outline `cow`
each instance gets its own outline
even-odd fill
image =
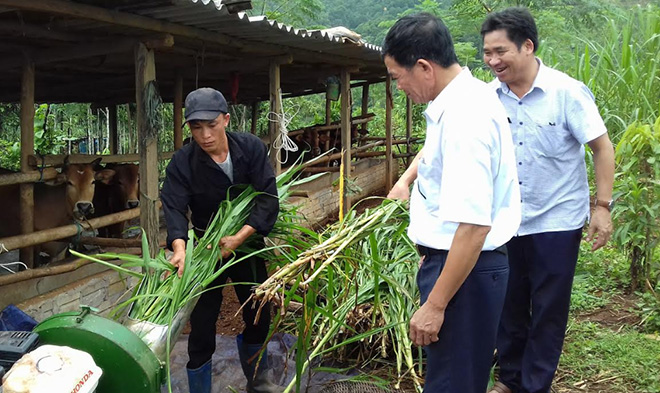
[[[98,166],[101,157],[88,164],[69,164],[66,156],[60,175],[54,182],[34,184],[34,230],[38,231],[60,226],[71,224],[76,220],[90,217],[94,209],[93,203],[96,175],[94,168]],[[20,190],[19,185],[0,186],[0,238],[18,235],[21,234],[19,198]],[[62,256],[68,245],[68,241],[61,241],[49,242],[35,247],[36,256],[48,255],[46,261],[55,260]],[[39,261],[40,257],[34,260]]]
[[[105,169],[99,171],[93,202],[95,209],[94,216],[98,217],[138,207],[139,205],[139,166],[136,164],[122,164],[118,165],[107,165]],[[119,223],[98,229],[100,237],[106,237],[121,238],[124,228],[124,222]]]

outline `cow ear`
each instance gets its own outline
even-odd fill
[[[63,160],[62,171],[63,173],[65,170],[69,165],[69,155],[66,155]]]
[[[108,185],[116,173],[115,170],[109,169],[104,169],[95,173],[95,180],[101,182]]]
[[[99,157],[90,163],[90,164],[93,168],[97,168],[100,167],[100,162],[102,161],[102,157]]]

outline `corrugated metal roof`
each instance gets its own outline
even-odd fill
[[[217,87],[223,90],[240,79],[239,102],[268,99],[268,73],[270,61],[293,60],[282,65],[282,89],[284,94],[295,95],[322,91],[324,78],[337,74],[342,67],[349,67],[355,79],[374,82],[383,80],[386,72],[378,46],[366,43],[358,44],[326,31],[301,29],[259,16],[250,16],[244,12],[232,13],[227,5],[218,0],[54,0],[37,3],[21,0],[0,0],[0,8],[8,11],[0,14],[0,26],[19,26],[15,29],[0,28],[0,76],[0,101],[17,101],[20,93],[20,66],[22,49],[39,55],[45,52],[72,53],[71,60],[43,61],[37,65],[37,95],[40,100],[54,102],[72,101],[129,102],[134,96],[134,82],[131,75],[135,65],[130,40],[141,41],[154,36],[162,38],[164,34],[172,34],[175,46],[156,48],[157,77],[164,99],[172,100],[175,74],[183,74],[185,91],[203,84]],[[114,51],[102,57],[103,48],[119,42],[127,42],[126,46],[116,45]]]

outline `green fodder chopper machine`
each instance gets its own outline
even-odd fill
[[[47,344],[70,347],[88,353],[103,372],[94,393],[158,393],[167,376],[166,364],[169,353],[181,332],[196,302],[192,302],[179,311],[170,325],[159,325],[148,322],[135,320],[129,317],[122,324],[95,314],[92,308],[85,306],[78,312],[68,312],[55,315],[38,324],[33,331],[38,334],[40,344]],[[168,336],[171,332],[168,346]]]

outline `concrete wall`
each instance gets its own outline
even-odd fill
[[[52,315],[63,312],[79,310],[81,304],[97,308],[105,316],[113,309],[122,295],[129,295],[125,292],[135,285],[135,279],[123,278],[117,273],[97,264],[92,263],[68,273],[32,279],[0,287],[0,304],[1,308],[12,302],[39,322]],[[300,197],[292,198],[291,202],[300,206],[299,212],[305,216],[310,226],[324,222],[328,217],[337,216],[339,201],[338,186],[333,186],[333,182],[338,178],[338,173],[329,173],[310,183],[297,187],[307,191],[308,197]],[[362,190],[357,194],[352,196],[353,203],[376,192],[384,191],[385,183],[385,164],[383,160],[370,159],[358,161],[351,180]],[[398,169],[395,164],[392,170],[395,175]]]

